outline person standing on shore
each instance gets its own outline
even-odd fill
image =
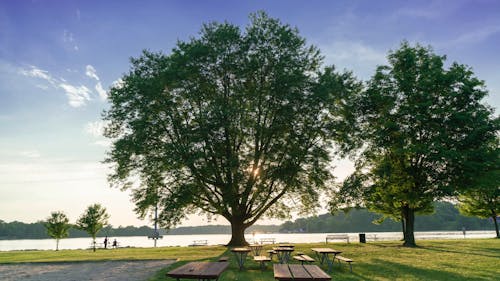
[[[462,230],[464,238],[466,237],[466,229],[464,225],[462,228]]]
[[[104,245],[104,248],[107,249],[108,239],[107,235],[104,240],[104,244],[103,242]]]

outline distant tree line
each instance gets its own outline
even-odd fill
[[[308,232],[315,233],[338,232],[361,232],[400,231],[400,222],[385,220],[379,224],[374,224],[381,215],[362,209],[355,209],[348,213],[339,212],[334,215],[326,214],[286,222],[281,225],[256,225],[249,228],[246,233],[259,232]],[[474,217],[469,217],[461,215],[453,204],[445,202],[435,202],[435,214],[416,216],[415,229],[419,231],[461,230],[463,226],[468,230],[493,230],[493,222],[489,219],[481,219]],[[35,223],[7,222],[0,220],[0,239],[49,239],[43,220]],[[164,230],[160,231],[161,235],[217,234],[231,234],[231,228],[227,225],[209,225],[207,226],[183,227],[172,229],[168,232]],[[106,226],[96,236],[101,237],[108,236],[112,237],[127,236],[149,236],[153,231],[152,227],[144,226],[139,227],[131,226],[122,226],[116,227]],[[69,238],[88,237],[88,233],[73,226],[69,230]]]
[[[374,232],[397,231],[401,231],[401,222],[387,219],[380,223],[378,221],[382,215],[366,210],[368,209],[354,209],[347,213],[340,211],[334,215],[328,214],[305,218],[296,219],[294,222],[288,221],[281,225],[280,232],[305,232],[318,233],[341,232]],[[435,213],[431,215],[417,215],[415,221],[415,231],[430,231],[461,230],[463,226],[468,230],[490,230],[494,229],[492,219],[480,219],[476,217],[470,217],[460,214],[458,209],[453,204],[446,202],[434,202]]]
[[[7,222],[0,220],[0,239],[45,239],[50,238],[44,225],[45,221],[40,221],[33,223],[25,223],[17,221]],[[149,235],[153,232],[152,228],[145,226],[138,227],[130,226],[120,226],[115,228],[111,226],[106,226],[98,233],[97,237],[112,236],[144,236]],[[73,224],[69,230],[69,238],[89,237],[88,233],[82,230],[77,229]]]

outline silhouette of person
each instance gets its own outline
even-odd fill
[[[462,230],[464,238],[465,238],[466,234],[466,230],[465,226],[461,228],[463,229]]]
[[[117,246],[117,241],[115,238],[112,245],[115,249]]]
[[[107,235],[104,240],[104,248],[107,249],[108,239]]]

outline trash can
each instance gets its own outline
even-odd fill
[[[364,233],[359,233],[359,242],[362,243],[366,243],[366,234]]]

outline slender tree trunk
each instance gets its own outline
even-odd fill
[[[414,227],[415,211],[408,206],[404,206],[403,209],[403,214],[405,222],[404,241],[403,246],[408,247],[415,247],[416,245],[414,235]]]
[[[233,218],[231,221],[231,226],[232,236],[230,242],[226,245],[229,246],[244,246],[248,245],[248,243],[245,239],[244,234],[246,227],[243,222],[243,219],[239,218]]]
[[[494,210],[490,210],[492,211],[492,218],[494,222],[495,225],[496,235],[497,238],[500,238],[499,227],[498,228],[497,216]]]
[[[401,219],[402,229],[403,237],[402,241],[405,241],[406,239],[406,230],[404,217],[402,215]]]
[[[93,252],[97,251],[96,250],[96,241],[94,237],[93,239]]]
[[[56,251],[58,251],[59,239],[56,238]]]

